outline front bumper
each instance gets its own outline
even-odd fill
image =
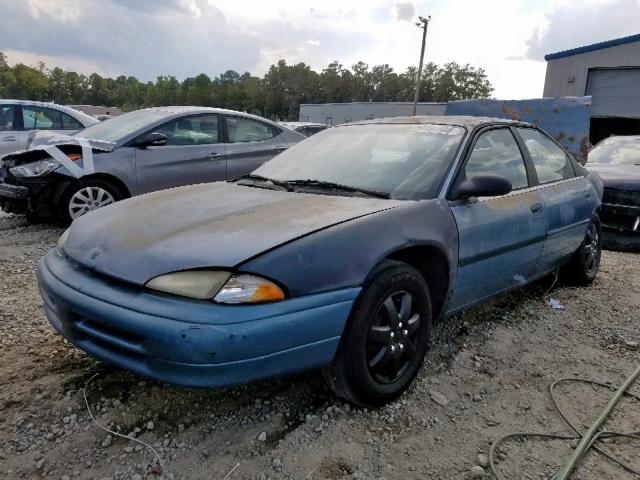
[[[631,233],[636,233],[640,235],[640,206],[633,206],[613,204],[602,204],[600,215],[603,227]]]
[[[611,188],[604,188],[603,200],[600,215],[603,227],[619,231],[633,234],[635,233],[640,234],[640,191],[619,190]]]
[[[0,183],[0,197],[12,199],[25,199],[29,194],[29,190],[26,186],[9,185],[11,184]]]
[[[41,259],[38,266],[38,280],[46,315],[55,329],[76,346],[99,359],[144,376],[180,385],[198,387],[223,387],[290,374],[327,365],[333,358],[353,303],[361,289],[352,288],[290,299],[272,304],[227,306],[155,293],[98,275],[79,266],[54,249]]]

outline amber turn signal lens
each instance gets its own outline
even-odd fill
[[[276,284],[266,279],[254,275],[244,274],[236,274],[230,278],[213,299],[216,303],[231,304],[273,302],[283,300],[285,297],[283,290]]]
[[[251,297],[252,302],[259,302],[276,301],[284,299],[284,294],[281,289],[272,283],[264,283],[257,286],[254,292]]]

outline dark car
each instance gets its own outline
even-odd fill
[[[280,124],[305,136],[308,137],[320,132],[330,127],[327,125],[309,122],[280,122]]]
[[[621,243],[630,246],[640,246],[640,136],[615,136],[603,140],[590,150],[588,155],[587,168],[599,174],[604,184],[603,203],[600,215],[603,227],[609,231],[622,234],[611,239],[616,243]]]
[[[133,198],[81,217],[62,235],[58,246],[39,261],[38,278],[46,314],[55,329],[74,344],[99,359],[152,378],[189,386],[221,387],[323,367],[328,382],[337,394],[357,404],[375,406],[393,400],[409,386],[424,360],[434,321],[558,270],[570,281],[586,285],[595,279],[600,259],[600,222],[597,215],[602,185],[546,134],[527,123],[474,117],[410,117],[358,123],[331,128],[295,145],[242,180],[177,188]]]
[[[28,151],[5,156],[0,163],[0,208],[8,212],[44,217],[56,216],[67,223],[88,212],[131,196],[171,187],[236,178],[252,171],[266,161],[305,137],[264,118],[228,110],[202,107],[158,107],[135,111],[101,122],[79,132],[72,137],[39,134],[34,137]]]

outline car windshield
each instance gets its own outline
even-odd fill
[[[640,137],[631,137],[629,138],[614,138],[608,139],[597,145],[588,153],[588,163],[624,164],[633,164],[640,165]]]
[[[366,124],[345,126],[325,130],[295,145],[257,169],[254,174],[281,182],[300,180],[311,180],[331,183],[388,194],[391,198],[404,199],[433,198],[444,175],[465,133],[464,129],[456,126],[428,124]],[[308,183],[310,189],[318,183]]]
[[[144,109],[135,111],[115,117],[93,125],[79,132],[75,135],[85,138],[112,142],[116,142],[133,132],[168,115],[166,111]]]

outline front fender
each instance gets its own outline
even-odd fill
[[[402,249],[417,246],[432,246],[439,249],[446,257],[449,264],[449,289],[454,285],[457,272],[458,246],[457,226],[446,200],[427,200],[423,201],[407,201],[405,205],[348,221],[295,240],[258,256],[237,266],[238,270],[263,275],[284,285],[292,297],[362,285],[371,270],[383,259]]]

